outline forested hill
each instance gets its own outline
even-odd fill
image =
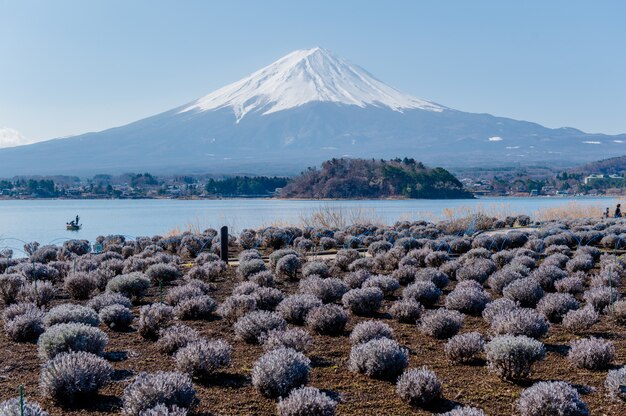
[[[376,160],[372,159],[341,159],[328,160],[322,164],[320,169],[310,168],[291,180],[281,191],[281,196],[287,198],[391,198],[396,197],[430,199],[448,199],[473,198],[472,194],[464,190],[463,186],[456,177],[443,168],[429,168],[413,159]]]
[[[587,173],[604,174],[621,174],[626,171],[626,156],[620,156],[586,164],[576,168],[572,169],[572,172],[589,174]]]

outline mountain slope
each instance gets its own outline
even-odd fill
[[[574,164],[626,153],[626,135],[612,136],[585,133],[571,128],[549,129],[534,123],[459,111],[404,94],[386,85],[358,67],[322,49],[315,48],[293,53],[243,79],[195,101],[166,112],[123,126],[99,132],[7,149],[0,149],[0,176],[39,174],[87,174],[149,171],[155,173],[234,173],[289,174],[331,158],[345,156],[369,158],[413,157],[426,163],[452,167],[486,164],[494,166],[541,162]]]

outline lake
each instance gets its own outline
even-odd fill
[[[92,242],[98,235],[121,234],[130,237],[160,235],[176,230],[216,228],[227,224],[234,233],[246,228],[255,228],[268,225],[302,224],[302,218],[320,209],[338,210],[347,218],[357,217],[374,219],[390,224],[398,220],[412,220],[417,219],[438,220],[446,209],[477,209],[481,207],[488,212],[532,215],[536,210],[564,205],[574,201],[580,205],[608,207],[612,210],[617,201],[613,198],[559,197],[534,197],[530,198],[482,198],[471,200],[354,200],[324,201],[256,199],[194,200],[0,200],[0,248],[13,248],[18,256],[24,241],[37,241],[43,244],[59,244],[68,239],[75,238],[86,239]],[[79,214],[83,229],[75,232],[65,230],[65,224]]]

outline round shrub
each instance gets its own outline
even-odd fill
[[[426,267],[428,268],[417,269],[417,274],[416,272],[414,281],[429,281],[435,284],[439,288],[441,289],[448,285],[449,279],[447,275],[438,269],[433,267]]]
[[[485,258],[476,258],[469,262],[467,262],[460,268],[456,272],[456,277],[458,281],[469,280],[474,280],[481,284],[485,282],[491,274],[497,270],[497,267],[493,261]]]
[[[230,365],[232,348],[225,340],[213,340],[211,341],[203,340],[192,342],[181,348],[175,353],[174,358],[177,369],[181,372],[197,377],[204,377],[212,375],[219,369]]]
[[[124,389],[123,400],[123,413],[130,416],[139,416],[145,410],[151,409],[158,405],[162,405],[171,408],[173,405],[181,408],[188,408],[194,405],[197,400],[196,396],[196,392],[193,387],[191,378],[185,374],[174,372],[160,372],[153,373],[139,373],[132,382]]]
[[[363,283],[362,288],[374,287],[378,288],[382,291],[384,296],[392,296],[393,294],[400,286],[399,282],[397,280],[390,276],[377,275],[369,278]]]
[[[499,298],[489,303],[488,303],[482,313],[482,316],[485,321],[491,324],[496,316],[511,311],[511,310],[519,308],[519,306],[516,302],[511,300],[507,298]]]
[[[588,305],[583,308],[576,310],[571,310],[564,315],[562,321],[563,327],[570,332],[575,333],[580,333],[588,329],[596,323],[599,319],[599,313],[590,305]]]
[[[584,292],[584,284],[583,279],[577,276],[570,276],[565,278],[558,280],[554,283],[555,291],[562,293],[569,293],[574,295]]]
[[[88,325],[77,323],[62,323],[50,327],[39,337],[38,344],[38,354],[43,359],[50,359],[63,352],[74,351],[83,351],[92,353],[101,356],[108,342],[108,338],[106,334],[99,329]]]
[[[90,274],[82,272],[68,274],[64,281],[64,287],[73,299],[83,300],[88,299],[93,292],[97,287],[97,282],[96,277]]]
[[[532,365],[537,361],[542,360],[545,356],[545,349],[542,343],[526,336],[519,336],[505,335],[493,338],[485,347],[487,361],[489,369],[500,377],[507,380],[519,380],[527,377],[530,373]]]
[[[298,271],[301,269],[302,263],[300,257],[294,254],[287,254],[279,259],[276,264],[275,271],[278,276],[294,280],[296,279]]]
[[[257,309],[257,304],[256,297],[251,295],[234,295],[229,297],[218,307],[217,312],[220,316],[231,324],[248,313]]]
[[[159,338],[157,342],[157,346],[160,352],[167,354],[173,354],[181,348],[193,342],[195,342],[201,339],[200,333],[196,330],[185,325],[177,324],[168,328],[161,330],[159,334]]]
[[[494,334],[499,335],[524,335],[533,338],[541,338],[549,331],[549,325],[544,316],[532,309],[526,308],[518,308],[496,315],[491,322],[491,329]]]
[[[349,368],[351,372],[361,373],[374,378],[391,379],[396,377],[408,366],[408,356],[406,350],[400,347],[396,341],[386,338],[374,339],[367,342],[355,345],[351,349],[349,361]]]
[[[287,326],[287,322],[279,314],[267,311],[253,311],[238,319],[234,326],[234,330],[237,337],[247,343],[254,344],[258,344],[261,342],[262,338],[268,331],[276,329],[285,329]]]
[[[185,299],[178,303],[174,308],[173,312],[176,317],[182,320],[189,320],[206,319],[210,318],[217,307],[216,303],[208,294]]]
[[[315,275],[319,276],[323,278],[330,276],[330,268],[325,262],[321,261],[311,261],[313,262],[308,262],[304,265],[302,269],[302,274],[304,278],[310,276]]]
[[[311,309],[306,316],[306,326],[316,333],[324,335],[338,335],[343,333],[346,324],[348,320],[348,315],[340,306],[328,304]]]
[[[338,403],[317,388],[309,387],[303,387],[292,390],[286,398],[279,400],[277,407],[278,415],[281,416],[334,416],[337,404]]]
[[[162,404],[159,404],[151,408],[142,411],[139,416],[187,416],[188,414],[187,409],[180,408],[174,405],[170,407],[166,406]]]
[[[450,338],[444,347],[445,354],[452,362],[459,363],[465,363],[470,362],[483,352],[485,343],[484,339],[480,333],[476,332],[471,332],[469,333],[455,335],[454,337]]]
[[[47,281],[38,281],[25,284],[18,293],[17,298],[18,302],[30,303],[34,303],[40,306],[47,306],[55,297],[56,291],[52,283]]]
[[[119,293],[129,298],[141,299],[150,286],[150,279],[140,272],[131,272],[131,273],[119,275],[113,278],[107,283],[106,288],[107,292]]]
[[[264,261],[260,259],[252,259],[250,260],[245,260],[240,262],[237,268],[237,273],[241,276],[246,279],[254,274],[262,272],[266,270],[266,267]]]
[[[422,318],[419,327],[421,332],[434,338],[441,339],[449,338],[457,334],[463,324],[464,316],[461,312],[444,309],[438,309],[425,314]]]
[[[423,307],[416,301],[412,300],[398,300],[389,308],[389,312],[393,318],[402,323],[408,323],[415,324],[417,320],[419,320],[423,311]]]
[[[519,303],[522,307],[534,307],[543,296],[544,292],[540,285],[535,279],[530,277],[516,280],[507,285],[503,290],[503,295],[508,298]]]
[[[370,315],[377,311],[381,306],[384,296],[382,291],[376,287],[367,287],[369,288],[353,289],[345,293],[342,298],[343,306],[350,310],[350,311],[356,315]]]
[[[567,415],[570,416],[588,416],[589,412],[587,406],[581,399],[577,391],[567,383],[559,381],[539,382],[528,388],[523,390],[517,402],[517,409],[521,416]]]
[[[82,397],[95,394],[102,387],[110,381],[113,369],[107,361],[91,353],[80,351],[74,352],[60,353],[43,365],[40,374],[40,385],[43,395],[52,398],[55,402],[63,404],[71,404]]]
[[[32,303],[19,303],[8,306],[4,312],[4,327],[7,334],[11,339],[17,342],[29,342],[36,341],[44,331],[44,325],[43,320],[44,314],[42,310]]]
[[[248,281],[256,284],[262,287],[274,287],[275,283],[275,276],[271,271],[267,270],[266,271],[260,272],[252,275],[248,277]]]
[[[109,306],[108,306],[101,309],[99,315],[100,320],[108,327],[114,330],[123,330],[128,328],[132,324],[134,317],[130,309],[120,304],[114,304]]]
[[[361,288],[363,284],[371,275],[370,271],[364,270],[356,270],[358,271],[351,272],[345,275],[343,279],[344,281],[350,289],[356,289]]]
[[[398,379],[396,386],[396,391],[402,400],[408,403],[412,406],[424,406],[440,398],[442,394],[442,386],[435,373],[425,367],[417,369],[410,369],[404,372]]]
[[[531,277],[535,279],[540,285],[544,290],[549,291],[554,290],[554,286],[555,282],[564,279],[568,277],[568,275],[565,271],[558,267],[553,265],[543,265],[532,272]]]
[[[6,306],[16,302],[18,294],[23,285],[26,283],[26,279],[22,275],[15,273],[10,274],[0,274],[0,297]]]
[[[348,287],[341,279],[333,278],[329,278],[323,279],[317,276],[310,276],[301,280],[299,284],[299,293],[312,295],[318,298],[324,303],[329,303],[338,300],[348,291]]]
[[[615,358],[615,348],[612,342],[593,337],[572,341],[570,350],[568,354],[568,360],[573,363],[576,367],[594,370],[606,369],[612,363]]]
[[[100,322],[98,315],[94,310],[86,306],[70,304],[61,304],[50,309],[44,317],[44,324],[48,327],[61,323],[72,323],[70,322],[81,323],[93,326],[98,326]]]
[[[258,360],[255,363],[252,369],[252,385],[265,396],[273,398],[286,396],[290,391],[307,383],[308,381],[310,369],[310,360],[301,353],[289,348],[277,348],[266,353]]]
[[[439,299],[442,292],[435,284],[429,281],[417,281],[404,288],[402,295],[405,300],[413,300],[427,306],[433,306]]]
[[[466,406],[461,407],[457,407],[445,413],[440,414],[440,416],[486,416],[486,413],[482,410],[478,408]]]
[[[484,309],[491,299],[490,295],[477,283],[474,281],[462,281],[457,285],[453,291],[449,293],[445,300],[445,304],[446,308],[473,315],[479,315]]]
[[[596,311],[601,312],[608,306],[620,299],[619,291],[615,288],[606,286],[598,286],[590,289],[583,293],[583,297],[587,304],[593,306]]]
[[[155,284],[167,284],[182,277],[182,273],[178,269],[177,267],[171,264],[158,263],[150,266],[146,271],[146,276]]]
[[[49,416],[48,412],[44,411],[37,403],[26,399],[21,400],[19,396],[2,402],[0,404],[0,414],[4,416],[44,416]],[[22,407],[23,409],[23,415],[22,414]]]
[[[513,282],[517,280],[522,279],[528,275],[522,272],[517,268],[507,266],[502,269],[497,271],[490,276],[487,282],[489,286],[494,292],[498,294],[502,294],[503,289],[508,285]]]
[[[138,332],[143,338],[155,340],[157,337],[161,329],[169,326],[173,318],[173,307],[160,303],[155,303],[150,305],[145,305],[141,307],[138,325]]]
[[[350,336],[350,342],[354,345],[370,341],[371,340],[384,338],[395,339],[393,330],[390,326],[383,322],[372,320],[359,322],[353,329]]]
[[[571,310],[579,309],[579,303],[571,294],[565,293],[547,293],[538,303],[536,309],[546,317],[551,322],[561,322],[564,315]]]
[[[404,265],[406,266],[401,266],[397,269],[392,272],[391,276],[396,280],[402,285],[407,285],[415,281],[415,278],[417,274],[419,269],[417,267]]]
[[[91,299],[87,302],[87,306],[93,309],[98,312],[105,307],[117,304],[129,308],[133,307],[132,306],[131,300],[119,293],[103,293],[98,295]]]
[[[614,400],[621,400],[626,402],[626,367],[622,367],[618,369],[609,370],[604,385],[607,391],[607,395]]]
[[[277,348],[290,348],[299,352],[306,353],[312,348],[313,343],[313,339],[307,330],[296,328],[291,328],[293,329],[277,330],[271,330],[264,336],[263,343],[263,347],[266,352]]]
[[[306,317],[310,310],[316,307],[322,306],[321,300],[311,295],[292,295],[287,297],[277,306],[276,311],[288,322],[295,325],[303,325]]]

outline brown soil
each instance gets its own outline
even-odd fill
[[[428,409],[414,409],[400,400],[392,382],[372,379],[349,372],[346,365],[351,347],[347,336],[354,325],[365,318],[351,316],[345,335],[336,337],[315,336],[315,347],[309,355],[313,363],[309,385],[320,388],[339,400],[338,415],[391,415],[428,414],[444,412],[459,404],[481,407],[489,415],[515,415],[515,402],[523,388],[542,380],[565,380],[578,387],[592,415],[626,415],[626,405],[607,400],[603,384],[607,372],[575,369],[566,359],[567,344],[577,337],[564,331],[560,325],[553,325],[544,341],[548,351],[545,361],[535,365],[531,379],[519,385],[504,382],[489,372],[483,361],[468,365],[453,365],[444,357],[443,348],[445,341],[435,340],[420,334],[415,325],[397,323],[384,313],[376,316],[394,327],[398,341],[410,351],[410,367],[429,366],[444,382],[444,398]],[[115,368],[114,380],[95,397],[75,408],[61,408],[38,394],[38,380],[41,361],[37,356],[36,345],[14,343],[0,330],[0,399],[5,400],[18,394],[19,385],[23,384],[26,397],[38,402],[52,415],[115,414],[120,412],[122,392],[135,374],[142,371],[173,370],[173,359],[158,352],[154,343],[141,338],[135,330],[119,333],[103,328],[110,337],[106,356]],[[262,355],[262,347],[245,344],[235,339],[231,327],[223,321],[217,319],[210,321],[191,321],[185,322],[210,338],[224,338],[234,346],[233,362],[230,368],[209,380],[194,382],[200,401],[195,413],[205,415],[270,415],[276,413],[276,402],[260,395],[251,385],[249,375],[254,362]],[[611,322],[610,317],[603,316],[602,321],[594,326],[589,334],[613,340],[617,353],[616,365],[626,363],[626,332],[623,327]],[[224,281],[216,283],[215,298],[220,302],[230,293],[235,279],[231,270]],[[462,332],[477,331],[488,335],[488,325],[478,317],[467,317]],[[289,293],[296,291],[296,283],[279,287]],[[155,301],[158,296],[155,289],[147,300]],[[67,302],[69,299],[58,299],[56,303]],[[392,302],[387,299],[384,311]],[[134,311],[138,315],[138,305]]]

